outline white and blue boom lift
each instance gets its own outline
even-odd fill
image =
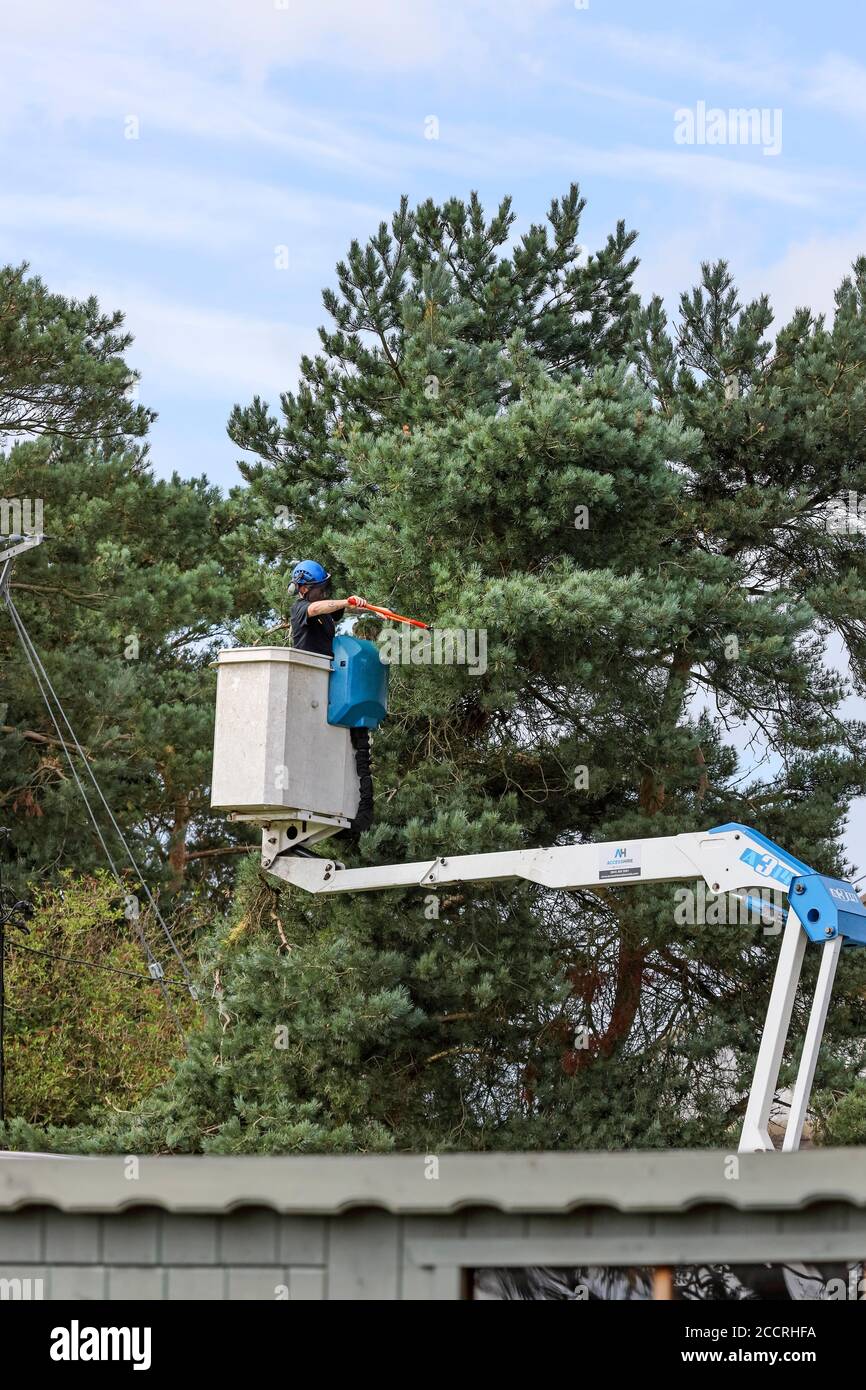
[[[821,948],[820,966],[783,1143],[783,1152],[799,1148],[839,956],[844,947],[866,946],[866,911],[853,884],[819,874],[761,834],[735,822],[700,832],[606,844],[574,844],[526,850],[449,856],[413,863],[353,868],[305,849],[351,826],[359,799],[350,740],[351,728],[375,728],[386,713],[387,674],[375,644],[347,636],[337,636],[333,659],[280,647],[230,649],[219,654],[212,806],[231,811],[233,818],[262,826],[262,867],[283,881],[313,894],[356,893],[412,887],[430,890],[468,882],[522,880],[553,890],[591,889],[600,886],[704,880],[711,892],[745,899],[768,887],[788,896],[787,918],[739,1146],[741,1152],[774,1150],[768,1127],[806,946],[812,944]]]

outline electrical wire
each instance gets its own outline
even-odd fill
[[[81,958],[72,957],[30,946],[16,939],[6,936],[6,945],[13,949],[21,950],[64,962],[123,976],[130,977],[151,984],[157,983],[154,977],[140,972],[106,965]],[[166,985],[178,989],[186,989],[185,983],[167,978]]]
[[[115,879],[123,892],[126,888],[95,815],[62,732],[46,688],[50,693],[103,806],[153,909],[154,914],[179,962],[186,981],[186,987],[193,998],[197,998],[197,993],[190,973],[122,832],[105,798],[85,753],[80,744],[7,587],[4,587],[3,596],[12,622],[64,753],[76,785]],[[156,958],[137,919],[133,919],[135,930],[149,965],[155,968],[150,975],[160,987],[166,1006],[182,1036],[184,1031],[165,986],[162,967]]]
[[[193,997],[195,993],[192,977],[151,892],[149,886],[144,878],[120,827],[103,794],[95,775],[46,672],[36,649],[10,596],[7,593],[7,604],[21,634],[56,704],[58,710],[66,726],[116,834],[126,853],[170,946],[178,961]]]
[[[149,886],[144,878],[125,837],[106,799],[61,703],[11,597],[7,592],[6,598],[7,606],[19,626],[25,640],[52,696],[59,712],[104,808],[118,839],[122,845],[169,944],[178,961],[190,992],[195,999],[196,993],[191,974],[161,914]]]

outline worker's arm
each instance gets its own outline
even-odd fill
[[[331,614],[343,611],[348,607],[363,609],[366,605],[364,600],[356,596],[350,596],[349,598],[343,599],[318,600],[310,603],[307,609],[307,616],[312,617]]]

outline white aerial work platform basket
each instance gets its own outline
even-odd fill
[[[220,651],[217,660],[217,687],[211,807],[232,813],[232,818],[266,826],[262,850],[269,859],[293,844],[314,842],[349,826],[359,805],[359,782],[350,729],[327,723],[331,658],[283,647],[241,647]]]

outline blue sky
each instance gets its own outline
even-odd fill
[[[49,1],[5,10],[0,120],[5,165],[0,210],[0,259],[27,259],[58,290],[98,293],[107,305],[124,308],[137,341],[131,357],[142,372],[142,399],[160,413],[152,438],[157,471],[204,472],[224,485],[235,479],[235,452],[224,435],[228,409],[257,390],[272,399],[294,381],[298,354],[314,344],[322,290],[352,236],[365,237],[406,191],[413,200],[478,189],[489,204],[511,191],[522,226],[543,214],[550,199],[577,177],[588,200],[584,241],[595,246],[620,216],[639,230],[640,289],[673,297],[693,282],[701,258],[728,255],[746,291],[767,287],[784,316],[800,301],[829,308],[834,287],[866,239],[866,27],[855,3],[727,5],[625,3],[615,0],[452,0],[276,0],[152,0],[143,6]],[[782,150],[773,157],[758,147],[688,147],[674,143],[675,110],[707,106],[768,108],[782,112]],[[275,268],[276,246],[287,247],[288,269]],[[439,121],[439,139],[425,138],[430,115]]]
[[[160,413],[151,438],[156,472],[205,473],[224,487],[236,481],[236,452],[224,433],[229,409],[258,392],[271,401],[295,382],[299,353],[315,348],[321,292],[351,238],[367,236],[405,193],[414,201],[477,189],[489,205],[511,192],[522,228],[543,215],[550,200],[577,178],[588,201],[582,240],[595,247],[619,217],[640,232],[638,288],[674,299],[694,282],[701,259],[728,257],[746,294],[768,290],[782,320],[801,302],[830,311],[835,287],[866,242],[866,26],[855,0],[720,5],[621,0],[287,0],[153,0],[135,7],[108,0],[5,7],[0,107],[4,172],[0,211],[0,261],[28,260],[53,288],[123,309],[136,341],[129,358],[142,372],[141,399]],[[683,145],[674,140],[678,109],[759,107],[781,114],[781,150],[768,155],[760,145]],[[287,269],[276,268],[278,247],[286,247]]]

